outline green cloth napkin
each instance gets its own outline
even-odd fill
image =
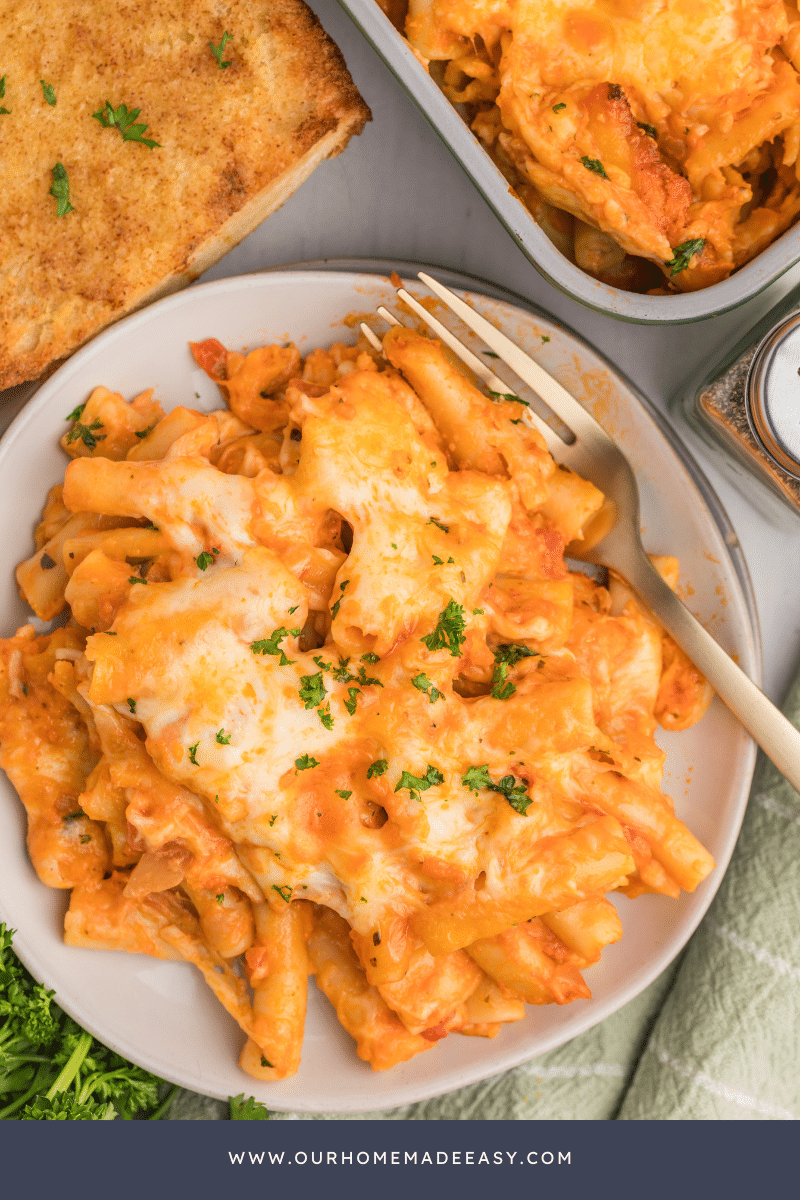
[[[626,1120],[794,1120],[800,1115],[800,797],[769,761],[760,755],[740,839],[716,898],[682,957],[635,999],[605,1021],[561,1047],[516,1068],[444,1096],[386,1111],[355,1114],[348,1119],[425,1120],[621,1119]],[[170,1119],[211,1119],[227,1117],[227,1105],[185,1091],[175,1096]],[[800,678],[783,711],[800,728]],[[273,1120],[339,1120],[337,1114],[309,1115],[274,1112]]]

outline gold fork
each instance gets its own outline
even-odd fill
[[[623,578],[710,682],[718,695],[794,787],[800,793],[800,734],[707,632],[660,576],[645,553],[640,536],[639,496],[636,479],[625,456],[602,426],[570,393],[512,341],[462,299],[425,272],[417,277],[521,379],[554,412],[557,422],[549,424],[529,406],[524,418],[538,429],[554,457],[563,456],[566,442],[570,468],[596,485],[615,505],[616,521],[591,549],[581,552],[581,558],[604,567]],[[397,289],[397,296],[495,393],[508,394],[509,386],[402,287]],[[375,348],[381,349],[381,342],[367,325],[360,327]],[[400,322],[383,306],[377,312],[392,325]]]

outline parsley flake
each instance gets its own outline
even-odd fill
[[[509,401],[519,403],[529,407],[529,403],[514,393],[502,393],[488,389],[488,393],[493,399]]]
[[[412,685],[418,690],[428,695],[431,704],[444,697],[444,693],[437,689],[425,673],[420,673],[411,680]]]
[[[355,679],[349,670],[350,657],[345,658],[340,656],[338,665],[335,667],[328,666],[334,679],[340,682],[349,682]],[[313,661],[318,662],[316,658]]]
[[[350,687],[348,690],[348,699],[344,701],[344,706],[351,716],[355,715],[358,698],[361,694],[358,689],[354,687]]]
[[[343,597],[340,596],[331,609],[331,618],[333,619],[337,616]],[[340,591],[343,593],[350,581],[347,580],[340,584]]]
[[[451,599],[439,615],[436,625],[432,633],[420,639],[431,652],[447,648],[453,657],[460,657],[460,647],[466,640],[465,631],[464,609]]]
[[[300,681],[299,698],[304,704],[305,709],[309,710],[322,704],[327,694],[322,672],[321,671],[315,674],[302,676]]]
[[[134,575],[129,577],[128,582],[131,584],[141,584],[146,585],[148,581],[138,576]]]
[[[233,40],[233,36],[224,30],[219,46],[215,46],[213,42],[208,43],[210,51],[216,62],[219,69],[227,69],[231,64],[231,60],[225,61],[221,60],[228,42]]]
[[[44,98],[48,105],[52,107],[56,106],[57,101],[53,87],[45,82],[44,80],[39,80],[43,90]]]
[[[155,425],[151,425],[151,426],[143,430],[135,432],[135,436],[139,439],[143,439],[149,435],[155,427]]]
[[[96,419],[90,426],[77,421],[66,437],[67,445],[80,438],[89,450],[93,450],[99,441],[105,440],[106,435],[100,435],[95,432],[103,426],[99,419]]]
[[[251,651],[255,654],[279,656],[279,666],[289,665],[294,661],[288,658],[279,644],[287,636],[299,636],[301,632],[300,628],[287,630],[284,626],[273,631],[268,639],[262,639],[251,643]]]
[[[199,746],[199,741],[189,747],[189,759],[192,764],[196,766],[200,766],[199,765],[196,758],[196,754]]]
[[[523,658],[538,656],[538,652],[533,651],[524,645],[514,644],[505,644],[497,647],[494,652],[495,662],[493,673],[491,694],[494,699],[508,700],[516,691],[515,685],[510,682],[506,682],[509,669],[517,664]]]
[[[665,263],[666,267],[670,268],[670,278],[689,267],[692,258],[697,254],[701,253],[705,245],[705,239],[699,238],[689,240],[673,248],[673,258]]]
[[[380,661],[380,659],[378,655],[372,652],[367,652],[361,656],[362,661],[366,662],[370,664],[374,664]]]
[[[419,801],[420,797],[419,793],[444,782],[444,775],[437,769],[429,764],[424,776],[418,777],[404,770],[399,781],[394,790],[396,793],[402,789],[409,789],[410,798]]]
[[[428,524],[431,524],[437,527],[445,533],[449,533],[449,526],[445,525],[435,518],[431,517],[428,522]]]
[[[196,559],[196,565],[201,571],[205,571],[208,567],[213,564],[215,558],[220,552],[219,548],[212,547],[210,551],[203,551]]]
[[[488,772],[488,764],[480,766],[470,766],[461,780],[462,785],[477,794],[478,790],[489,788],[492,782]]]
[[[79,405],[69,414],[64,418],[67,421],[78,421],[80,418],[87,404],[85,403]]]
[[[552,106],[552,110],[555,114],[563,110],[567,107],[566,103],[562,102]]]
[[[217,903],[222,904],[224,901],[224,893],[220,894],[217,894],[215,898],[216,898]]]
[[[485,611],[484,609],[480,608],[474,608],[472,611],[472,615],[483,615]]]
[[[333,727],[334,721],[330,711],[330,704],[329,702],[317,709],[318,716],[324,728],[330,731]]]
[[[352,790],[340,789],[335,789],[335,794],[339,795],[342,799],[347,800],[352,796]]]
[[[231,739],[231,734],[226,735],[223,727],[215,735],[217,744],[228,745]]]
[[[307,754],[304,754],[295,760],[295,767],[299,771],[311,769],[320,765],[319,761]],[[272,825],[274,821],[270,821],[270,825]]]
[[[132,714],[135,714],[136,710],[136,700],[130,697],[127,698],[127,703]]]
[[[93,118],[98,120],[104,128],[116,128],[120,133],[123,141],[137,142],[146,146],[152,151],[155,147],[161,147],[159,143],[142,135],[148,127],[145,123],[134,124],[141,111],[139,108],[128,110],[127,105],[121,104],[115,109],[107,99],[105,105],[97,112],[92,114]]]
[[[523,816],[527,816],[527,810],[532,802],[531,798],[527,793],[527,784],[518,782],[512,774],[502,777],[496,785],[489,776],[488,765],[469,767],[461,781],[462,785],[468,788],[476,794],[481,788],[502,794],[514,810]]]
[[[637,126],[648,136],[657,141],[657,130],[652,124],[641,122],[637,122]]]
[[[388,769],[388,760],[384,758],[373,762],[367,770],[367,779],[383,776]]]
[[[57,200],[57,217],[63,217],[74,210],[74,206],[70,202],[70,195],[68,175],[63,163],[59,162],[52,168],[52,183],[48,193]]]
[[[582,156],[580,160],[583,166],[588,170],[599,175],[604,178],[609,179],[603,164],[600,160],[586,156]]]
[[[434,565],[444,565],[444,560],[438,556],[432,553],[432,557]]]
[[[292,888],[287,885],[280,886],[276,885],[272,885],[272,890],[276,891],[287,904],[291,901],[292,893]]]
[[[295,605],[288,610],[289,614],[289,615],[293,615],[295,611],[296,612],[299,605]]]

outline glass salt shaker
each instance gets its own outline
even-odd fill
[[[686,382],[673,403],[697,435],[713,450],[721,448],[727,453],[714,460],[722,472],[766,515],[774,519],[791,512],[800,517],[800,285],[792,290],[731,348],[724,350],[716,361]]]

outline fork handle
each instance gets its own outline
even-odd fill
[[[800,733],[725,652],[663,580],[643,552],[628,576],[628,582],[707,679],[721,699],[796,790],[800,794]]]

